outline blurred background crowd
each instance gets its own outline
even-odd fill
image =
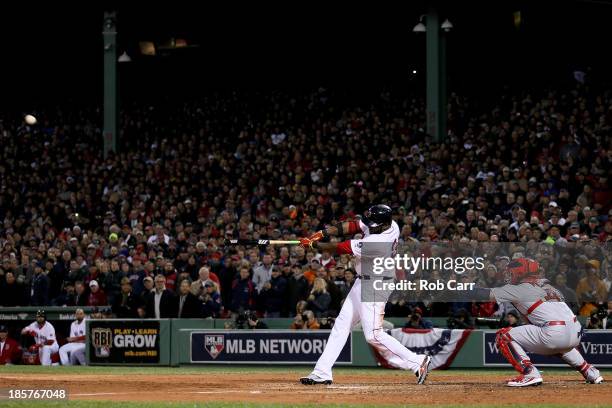
[[[320,88],[307,91],[215,91],[200,99],[180,104],[159,103],[124,106],[121,116],[120,153],[102,159],[99,109],[85,107],[37,112],[39,124],[27,127],[19,116],[0,119],[0,306],[109,306],[116,317],[235,317],[248,310],[251,317],[293,317],[293,328],[316,328],[337,314],[356,277],[351,258],[298,247],[224,247],[224,238],[294,238],[306,236],[335,222],[353,219],[374,203],[391,205],[404,243],[508,243],[513,249],[488,260],[484,273],[467,273],[463,279],[486,284],[498,283],[506,262],[517,253],[537,252],[544,262],[547,277],[557,286],[577,313],[590,318],[592,326],[605,324],[611,303],[612,194],[608,183],[612,158],[612,98],[610,92],[594,92],[581,84],[566,89],[503,93],[488,104],[455,94],[449,98],[449,134],[442,143],[435,143],[425,132],[425,105],[419,97],[383,90],[359,98],[347,91]],[[408,316],[408,326],[427,327],[426,316],[451,317],[452,325],[469,327],[475,318],[499,317],[511,321],[517,313],[489,303],[446,303],[395,296],[387,307],[387,316]],[[580,254],[557,251],[569,245],[583,245]]]

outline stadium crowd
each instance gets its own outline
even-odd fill
[[[577,242],[593,247],[582,257],[555,257],[548,265],[549,277],[581,315],[592,316],[609,307],[612,274],[609,244],[612,239],[612,194],[608,184],[612,154],[612,95],[579,87],[562,91],[501,95],[498,101],[483,109],[470,99],[453,94],[449,101],[449,133],[441,144],[426,135],[424,101],[385,91],[364,102],[321,88],[307,93],[273,92],[215,92],[195,103],[128,106],[121,114],[120,152],[103,160],[96,110],[42,113],[40,125],[30,126],[9,118],[0,121],[0,306],[110,306],[117,317],[227,317],[249,309],[264,317],[295,317],[293,328],[318,326],[320,319],[335,316],[356,278],[351,258],[298,247],[224,247],[224,238],[294,238],[306,236],[332,223],[354,218],[376,202],[393,207],[403,242],[506,242],[524,246],[534,242],[550,245]],[[490,303],[440,303],[392,298],[387,311],[389,316],[408,316],[413,325],[427,325],[424,316],[451,316],[456,327],[469,327],[474,317],[488,317],[506,313]],[[481,280],[500,275],[506,257],[491,260],[483,275],[466,274],[466,279]]]

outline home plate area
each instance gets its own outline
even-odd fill
[[[584,384],[576,373],[568,370],[545,373],[545,384],[539,388],[532,387],[519,390],[506,387],[505,382],[513,373],[509,370],[484,371],[480,370],[432,372],[424,386],[416,385],[414,377],[408,373],[392,370],[381,370],[341,369],[335,375],[334,384],[327,386],[305,386],[298,383],[298,376],[305,374],[291,367],[284,371],[279,367],[270,372],[262,372],[262,368],[255,368],[248,373],[249,367],[237,369],[229,367],[221,371],[217,369],[208,371],[204,368],[194,375],[192,369],[165,370],[162,375],[152,370],[139,370],[137,374],[128,374],[114,369],[112,374],[97,373],[63,373],[59,370],[51,370],[47,373],[0,373],[0,381],[4,388],[63,388],[68,390],[70,400],[206,402],[304,404],[377,404],[446,404],[472,406],[476,401],[478,405],[543,404],[554,404],[590,406],[606,403],[612,394],[612,386],[608,383],[597,385]]]

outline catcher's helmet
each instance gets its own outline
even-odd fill
[[[364,224],[370,229],[370,233],[380,229],[384,225],[390,225],[392,221],[392,209],[386,205],[379,204],[371,207],[365,212],[361,219]]]
[[[539,270],[539,263],[534,260],[526,258],[518,258],[508,263],[507,268],[506,283],[517,284],[529,277],[537,277]]]

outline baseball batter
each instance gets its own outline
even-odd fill
[[[508,264],[506,280],[509,284],[496,288],[479,288],[479,297],[502,302],[510,302],[527,319],[530,324],[514,327],[503,328],[497,332],[496,343],[501,353],[519,373],[519,376],[507,382],[509,387],[521,387],[538,385],[543,382],[541,374],[531,361],[526,352],[548,355],[557,355],[582,374],[588,383],[597,384],[603,382],[603,378],[595,367],[587,363],[576,347],[580,344],[582,328],[576,317],[564,301],[562,294],[545,279],[540,279],[538,262],[525,258],[519,258]]]
[[[25,327],[21,332],[22,335],[30,335],[35,338],[35,343],[31,348],[31,350],[38,349],[41,365],[49,366],[52,364],[51,357],[52,354],[58,352],[59,347],[56,338],[55,330],[52,324],[46,321],[46,315],[44,310],[38,310],[36,316],[36,321]]]
[[[361,259],[367,257],[391,257],[395,255],[400,231],[398,225],[393,221],[391,208],[385,205],[375,205],[366,212],[360,221],[345,222],[338,226],[332,226],[309,237],[300,240],[303,247],[312,247],[333,253],[354,255],[357,279],[345,300],[331,332],[324,350],[311,374],[299,380],[304,385],[325,384],[333,384],[332,368],[347,340],[353,326],[360,322],[367,342],[374,347],[395,367],[414,372],[417,377],[417,384],[423,384],[428,374],[431,357],[413,353],[383,330],[382,326],[387,295],[382,295],[381,301],[365,302],[361,300],[361,279],[369,279],[370,276],[362,275]],[[318,241],[328,236],[337,235],[353,235],[362,233],[364,238],[348,240],[340,243],[323,243]],[[362,253],[364,243],[377,243],[368,247],[368,254]]]
[[[62,365],[72,365],[78,362],[83,365],[85,361],[85,334],[86,330],[85,315],[83,309],[78,308],[75,312],[76,320],[71,323],[70,336],[65,340],[68,342],[59,349],[60,360]]]

